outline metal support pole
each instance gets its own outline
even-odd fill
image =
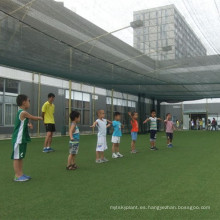
[[[41,94],[41,75],[39,72],[38,77],[38,116],[40,116],[40,108]],[[37,124],[37,135],[39,138],[40,134],[40,122],[38,119]]]
[[[208,99],[206,97],[206,121],[207,131],[208,129]]]
[[[71,94],[72,90],[71,92],[72,88],[72,82],[73,81],[69,80],[69,106],[68,104],[69,110],[69,115],[68,114],[69,121],[69,125],[70,127],[71,119],[69,118],[70,112],[71,114]]]
[[[93,123],[95,120],[95,85],[93,88],[93,97],[92,102],[93,100],[92,105],[92,110],[93,116],[92,114],[93,118]],[[95,133],[95,129],[93,126],[93,130],[92,133],[94,134]]]
[[[113,117],[114,110],[113,99],[114,95],[114,91],[112,88],[111,97],[111,120],[113,121],[114,118]]]

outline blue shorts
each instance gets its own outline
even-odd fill
[[[131,135],[132,141],[136,141],[137,139],[137,134],[139,133],[135,132],[131,132]]]

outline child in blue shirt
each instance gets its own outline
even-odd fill
[[[78,168],[78,167],[75,163],[75,157],[77,153],[78,155],[79,143],[80,136],[79,131],[79,129],[77,125],[80,121],[80,113],[76,111],[72,111],[70,114],[71,124],[69,131],[69,135],[70,139],[69,144],[69,152],[68,161],[66,169],[69,170],[74,170]]]
[[[123,155],[119,153],[119,149],[120,139],[122,135],[122,133],[121,129],[123,126],[120,121],[121,119],[121,114],[119,112],[115,112],[114,115],[114,119],[115,119],[112,123],[113,129],[114,127],[114,131],[112,137],[112,144],[113,142],[112,149],[112,158],[117,159],[115,158],[123,157]]]

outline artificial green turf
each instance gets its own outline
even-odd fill
[[[149,135],[138,135],[137,147],[139,153],[130,155],[130,135],[123,135],[121,140],[120,151],[125,158],[111,159],[111,149],[110,136],[107,137],[109,148],[106,153],[106,157],[111,160],[107,163],[101,164],[95,164],[95,155],[96,135],[81,136],[79,153],[77,157],[77,163],[80,168],[75,171],[66,171],[65,169],[68,152],[68,137],[62,137],[54,138],[53,146],[57,152],[46,154],[42,153],[43,139],[33,139],[29,145],[26,157],[24,161],[24,172],[34,178],[30,182],[16,183],[12,181],[13,177],[12,161],[10,160],[11,148],[10,140],[0,141],[1,164],[0,169],[0,219],[94,219],[219,219],[220,213],[220,147],[219,142],[220,132],[196,131],[175,132],[174,148],[169,150],[166,146],[165,132],[159,133],[157,144],[159,151],[153,152],[149,150]],[[117,210],[110,209],[110,206],[130,206],[177,206],[210,206],[210,210],[157,210],[153,209]]]

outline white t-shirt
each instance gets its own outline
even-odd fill
[[[107,124],[107,120],[105,119],[99,120],[101,119],[98,119],[95,121],[99,123],[97,123],[98,131],[98,136],[101,137],[106,136],[107,130],[106,126]]]

